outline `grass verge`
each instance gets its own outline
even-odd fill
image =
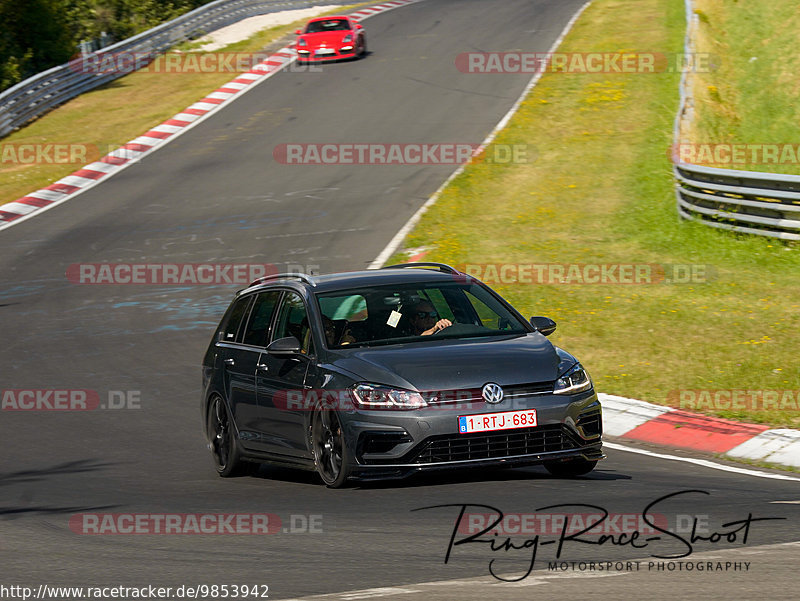
[[[237,76],[237,72],[189,72],[179,73],[139,71],[118,79],[105,86],[81,95],[0,140],[0,205],[12,201],[68,175],[87,163],[94,161],[169,118]],[[305,23],[306,19],[291,24],[264,29],[245,40],[228,45],[214,53],[253,53],[276,49],[289,40],[290,34]],[[322,14],[350,12],[361,6],[373,4],[369,2],[331,10]],[[23,148],[41,149],[39,160]],[[58,145],[63,154],[56,155],[53,146],[48,150],[46,145]],[[190,49],[192,45],[188,44],[178,49]]]
[[[794,51],[800,38],[800,15],[796,0],[750,0],[746,2],[725,2],[721,0],[694,0],[698,24],[696,31],[696,51],[714,56],[715,70],[696,74],[692,85],[695,104],[695,116],[691,136],[696,143],[707,144],[758,145],[756,152],[746,152],[737,162],[716,164],[710,166],[766,172],[800,174],[800,143],[797,108],[800,98],[800,83],[796,75],[800,67],[800,54]]]
[[[800,427],[798,362],[794,357],[800,342],[800,256],[793,246],[755,237],[746,238],[678,220],[668,153],[678,101],[678,73],[546,73],[494,144],[527,144],[537,149],[535,161],[509,164],[473,163],[454,179],[406,240],[406,248],[429,247],[425,259],[470,267],[527,315],[547,315],[560,323],[552,342],[576,354],[588,368],[600,391],[740,420],[786,427]],[[682,52],[685,24],[682,0],[595,0],[579,19],[559,50],[565,52]],[[695,281],[666,283],[654,277],[651,284],[577,283],[575,276],[560,284],[530,284],[494,276],[482,266],[565,266],[656,265],[654,272],[693,271]],[[715,391],[755,391],[756,403],[745,401],[743,407],[726,408],[726,396]],[[758,401],[763,391],[780,391],[778,403],[764,407]],[[392,258],[394,262],[408,259],[407,251]]]

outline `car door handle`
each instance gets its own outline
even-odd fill
[[[264,371],[268,371],[269,367],[267,364],[257,364],[256,368],[257,367],[260,370]]]
[[[224,360],[224,364],[228,366],[233,366],[235,365],[235,361],[233,358],[229,358]]]

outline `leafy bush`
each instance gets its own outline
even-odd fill
[[[212,0],[24,0],[0,0],[0,21],[4,24],[0,32],[0,89],[4,89],[37,73],[66,62],[77,53],[80,41],[98,39],[104,31],[115,42],[144,31],[207,3]]]

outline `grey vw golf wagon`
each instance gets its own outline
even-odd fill
[[[237,293],[214,335],[203,360],[202,416],[216,469],[222,477],[237,474],[246,462],[268,462],[317,471],[326,486],[340,487],[350,479],[401,477],[423,470],[481,467],[513,467],[540,463],[555,476],[576,476],[590,472],[603,456],[601,408],[590,377],[575,357],[546,340],[557,325],[545,316],[527,320],[487,285],[444,264],[410,263],[375,270],[324,275],[282,274],[259,279]]]

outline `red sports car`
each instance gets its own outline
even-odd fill
[[[358,58],[366,53],[366,43],[364,27],[349,17],[345,16],[330,16],[312,19],[308,22],[304,29],[295,31],[298,36],[295,46],[299,61],[317,61],[336,60],[348,58]]]

